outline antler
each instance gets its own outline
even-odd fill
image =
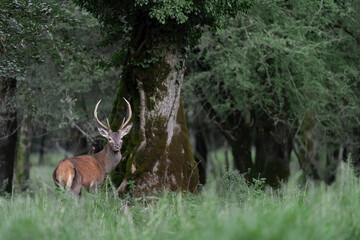
[[[120,127],[119,130],[123,129],[129,122],[131,118],[132,114],[132,112],[130,104],[125,98],[123,98],[126,102],[128,106],[129,111],[129,115],[128,118],[124,124],[125,119],[126,118],[124,118]]]
[[[110,130],[110,127],[108,119],[107,120],[108,127],[106,126],[98,119],[97,114],[97,110],[99,105],[101,101],[100,99],[96,105],[95,109],[94,110],[94,116],[99,124],[108,131]]]

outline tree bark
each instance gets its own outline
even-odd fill
[[[14,167],[17,136],[16,132],[17,126],[16,111],[10,107],[9,103],[11,98],[14,96],[16,87],[16,79],[10,78],[0,78],[0,195],[3,191],[10,193],[12,192],[12,184]]]
[[[25,121],[22,125],[18,134],[18,139],[16,152],[15,173],[15,182],[18,189],[22,191],[26,190],[28,188],[28,184],[27,182],[30,176],[30,160],[31,138],[31,129],[27,122]]]
[[[125,137],[122,149],[123,159],[118,169],[112,173],[113,181],[117,184],[121,182],[125,183],[129,180],[135,181],[135,189],[133,189],[135,195],[153,194],[162,189],[179,190],[184,190],[196,193],[199,180],[197,165],[194,159],[190,144],[183,106],[180,95],[184,71],[184,63],[179,58],[179,50],[175,44],[152,42],[154,36],[150,36],[146,24],[139,24],[132,37],[118,92],[110,118],[111,128],[116,131],[123,120],[127,107],[123,97],[130,101],[133,111],[131,122],[134,124],[130,134]]]

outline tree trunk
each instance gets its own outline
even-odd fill
[[[15,182],[18,188],[22,191],[26,190],[28,188],[28,184],[27,182],[30,176],[30,161],[31,139],[31,129],[26,120],[21,127],[21,128],[18,135],[18,140],[16,152],[15,173]]]
[[[75,128],[74,127],[71,131],[72,135],[72,144],[71,148],[73,155],[73,156],[77,156],[87,154],[89,153],[89,150],[87,140],[79,130]]]
[[[327,143],[326,148],[326,162],[324,167],[324,171],[323,178],[326,184],[330,185],[331,184],[336,180],[336,173],[339,163],[342,159],[343,151],[343,146],[339,145],[336,141],[335,143]]]
[[[123,97],[129,100],[133,110],[132,121],[134,125],[129,135],[125,137],[122,149],[123,159],[118,168],[112,175],[115,185],[122,181],[124,185],[129,179],[135,181],[134,195],[139,195],[156,192],[165,188],[172,190],[185,190],[196,193],[199,180],[198,169],[191,149],[182,101],[180,97],[180,93],[184,71],[184,62],[180,62],[178,49],[175,44],[161,43],[154,43],[150,41],[154,36],[148,36],[147,24],[143,23],[136,29],[131,41],[118,92],[110,118],[112,130],[117,130],[125,116],[126,106]]]
[[[245,111],[244,114],[238,111],[235,111],[227,117],[225,121],[217,114],[210,102],[206,100],[205,96],[202,101],[202,104],[204,108],[211,117],[213,122],[218,129],[226,139],[230,145],[232,149],[234,167],[241,173],[244,173],[247,180],[251,182],[253,177],[256,177],[256,174],[253,170],[254,166],[252,161],[251,150],[252,143],[253,115],[252,111]],[[199,87],[198,94],[205,95]]]
[[[321,178],[318,165],[320,156],[319,155],[320,151],[320,147],[319,140],[317,136],[317,130],[314,118],[313,119],[313,115],[310,111],[305,114],[299,130],[295,138],[295,146],[294,151],[297,156],[300,166],[304,173],[304,178],[309,177],[314,180],[320,180]]]
[[[206,182],[206,172],[207,152],[207,148],[205,140],[204,135],[200,128],[199,127],[196,131],[195,136],[195,148],[196,152],[195,157],[195,161],[197,162],[199,173],[199,179],[201,184],[204,185]]]
[[[236,169],[240,171],[240,173],[246,173],[245,177],[249,181],[251,181],[253,177],[256,177],[256,173],[254,173],[253,168],[254,168],[252,160],[251,153],[252,139],[251,128],[244,124],[240,125],[237,130],[237,131],[233,133],[235,137],[235,139],[227,137],[227,139],[232,149],[233,159],[234,165]]]
[[[41,166],[44,165],[44,156],[45,144],[47,133],[45,129],[42,129],[41,134],[42,132],[42,135],[40,141],[39,157],[38,164],[39,165]]]
[[[14,96],[16,87],[16,80],[11,78],[0,78],[0,194],[5,191],[6,192],[11,193],[12,189],[12,183],[14,167],[17,136],[16,132],[17,126],[16,111],[9,106],[10,99]]]
[[[281,181],[287,181],[290,174],[289,164],[290,162],[290,155],[292,150],[292,146],[293,136],[289,128],[285,125],[281,123],[275,124],[269,119],[267,120],[261,121],[261,126],[257,128],[256,140],[255,141],[256,152],[255,167],[255,171],[259,173],[259,178],[266,178],[266,183],[273,187],[279,187]]]

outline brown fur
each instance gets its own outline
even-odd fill
[[[102,161],[98,160],[94,155],[84,155],[76,157],[61,160],[58,164],[53,173],[53,179],[56,186],[61,186],[67,189],[67,184],[70,184],[70,192],[76,195],[80,194],[81,186],[83,186],[89,189],[91,187],[95,187],[102,184],[105,174],[105,170]]]

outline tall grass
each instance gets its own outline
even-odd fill
[[[57,199],[54,193],[45,183],[38,191],[20,194],[0,200],[0,239],[154,239],[269,239],[360,239],[360,184],[353,171],[349,166],[345,165],[339,169],[336,183],[330,186],[314,186],[310,184],[301,188],[296,185],[295,181],[291,181],[282,187],[280,191],[262,190],[257,187],[248,187],[244,182],[242,176],[234,172],[229,172],[208,186],[197,196],[185,193],[164,192],[160,196],[137,199],[117,200],[110,190],[95,195],[85,194],[82,198],[75,200],[61,193]]]

